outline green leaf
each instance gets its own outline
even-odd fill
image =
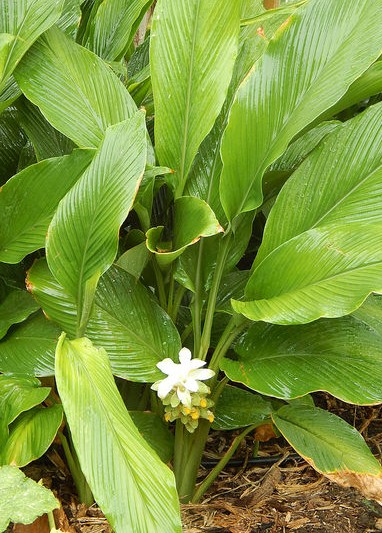
[[[283,187],[271,212],[267,222],[262,243],[256,258],[253,272],[245,291],[246,302],[233,302],[234,309],[251,319],[283,324],[304,323],[323,317],[341,316],[355,310],[371,291],[381,292],[381,258],[379,239],[382,221],[382,159],[381,155],[382,137],[379,125],[382,115],[382,105],[378,104],[335,130],[309,156]]]
[[[231,272],[222,277],[216,303],[216,311],[233,314],[232,307],[230,301],[233,298],[238,299],[242,298],[250,273],[248,270],[238,270],[237,271]]]
[[[93,310],[86,333],[95,345],[106,347],[114,374],[133,381],[150,382],[160,379],[163,375],[156,367],[157,363],[167,357],[176,360],[181,346],[178,331],[168,316],[154,299],[153,295],[130,274],[117,267],[111,267],[100,280],[96,293]],[[54,280],[44,259],[35,263],[28,275],[28,284],[34,296],[49,317],[60,325],[62,329],[74,336],[76,327],[76,307],[74,299]]]
[[[115,61],[121,59],[124,55],[133,39],[136,30],[144,13],[152,2],[152,0],[131,0],[127,2],[124,0],[111,0],[107,2],[96,3],[93,9],[96,12],[91,17],[87,25],[85,38],[82,40],[82,44],[107,61]]]
[[[99,57],[75,43],[56,28],[51,28],[31,49],[20,64],[15,75],[22,90],[29,100],[39,107],[43,114],[53,126],[81,147],[98,147],[104,136],[107,127],[130,118],[136,111],[136,107],[128,92],[114,73]]]
[[[382,402],[382,393],[380,385],[382,378],[382,334],[372,329],[368,323],[352,316],[333,319],[323,319],[309,324],[294,326],[282,326],[255,322],[234,348],[238,356],[237,360],[223,359],[221,366],[229,378],[263,394],[286,400],[302,396],[311,392],[323,390],[344,401],[356,404],[370,405]],[[381,304],[378,311],[381,315]]]
[[[60,506],[59,502],[54,496],[52,492],[34,481],[28,478],[16,467],[7,465],[0,467],[0,500],[2,503],[0,510],[0,530],[5,531],[10,521],[16,523],[29,524],[33,522],[37,517],[49,512]]]
[[[131,119],[106,129],[105,137],[89,167],[61,202],[49,227],[46,246],[48,264],[53,274],[60,283],[77,301],[81,313],[89,283],[96,282],[99,278],[110,266],[115,258],[118,247],[119,228],[132,207],[135,195],[144,171],[146,156],[146,134],[144,114],[139,112]],[[77,218],[81,214],[80,224]]]
[[[39,309],[39,306],[26,291],[15,290],[9,293],[5,300],[0,305],[0,339],[4,337],[11,325],[22,322],[30,315],[34,312]]]
[[[174,437],[169,428],[157,414],[149,412],[135,411],[129,411],[130,416],[140,433],[150,446],[158,455],[163,462],[166,463],[170,461],[173,455],[174,441]]]
[[[240,2],[231,2],[217,3],[198,0],[180,0],[173,2],[159,0],[155,9],[151,35],[151,72],[155,109],[155,134],[157,155],[160,163],[172,168],[177,172],[170,176],[168,181],[175,190],[176,197],[182,196],[188,173],[199,146],[212,127],[225,99],[233,68],[238,39]]]
[[[222,163],[220,151],[221,140],[228,121],[229,113],[237,91],[244,78],[248,75],[249,71],[264,52],[269,40],[286,17],[274,16],[262,25],[265,38],[258,31],[258,26],[241,28],[239,36],[239,48],[226,98],[220,113],[216,120],[212,129],[200,146],[193,162],[187,181],[184,194],[198,197],[206,201],[214,211],[223,226],[226,222],[226,217],[220,201],[219,188],[220,177],[222,170]],[[262,4],[257,9],[264,10]],[[252,0],[250,9],[254,9]]]
[[[0,261],[12,263],[17,263],[28,254],[44,246],[48,228],[59,202],[76,182],[88,166],[94,154],[94,150],[75,150],[72,155],[49,159],[28,167],[9,180],[0,190],[0,223],[2,230],[0,237]]]
[[[278,411],[272,414],[273,421],[281,433],[300,455],[317,470],[326,475],[331,479],[346,486],[354,486],[361,489],[367,497],[381,500],[382,480],[382,469],[380,464],[373,456],[362,437],[354,428],[338,417],[321,409],[302,406],[285,405]]]
[[[242,212],[256,209],[262,202],[262,177],[265,171],[285,150],[292,139],[341,97],[351,83],[361,75],[380,55],[381,41],[375,37],[382,22],[382,12],[380,1],[372,4],[366,0],[357,0],[344,4],[334,0],[315,0],[296,10],[279,29],[271,40],[264,54],[238,91],[223,138],[221,152],[224,165],[220,185],[221,200],[229,221]]]
[[[40,376],[50,376],[54,375],[54,354],[58,337],[61,331],[53,324],[42,316],[42,313],[31,317],[15,328],[3,339],[0,342],[0,371]]]
[[[0,115],[0,185],[6,182],[12,175],[16,173],[21,151],[26,142],[26,138],[19,124],[17,112],[13,109],[8,109]]]
[[[162,531],[181,532],[179,505],[173,474],[151,449],[138,432],[125,407],[116,387],[105,350],[95,348],[87,338],[67,341],[63,335],[60,339],[56,354],[56,375],[58,391],[62,400],[81,468],[97,501],[116,533],[131,531]]]
[[[149,259],[149,252],[145,242],[142,242],[126,251],[122,256],[121,255],[116,263],[117,267],[118,266],[135,277],[138,280]]]
[[[11,375],[6,375],[2,374],[0,378],[0,442],[2,450],[6,438],[8,438],[8,426],[23,412],[28,410],[44,401],[50,392],[50,388],[40,386],[40,382],[36,378]]]
[[[231,430],[240,428],[255,424],[260,425],[268,418],[273,409],[271,403],[263,399],[260,395],[232,386],[226,386],[220,396],[214,411],[215,418],[212,427],[213,429],[224,430]]]
[[[175,200],[174,207],[173,241],[162,241],[163,227],[151,228],[147,233],[147,246],[150,251],[156,254],[156,257],[160,266],[165,267],[179,257],[187,247],[192,245],[199,241],[201,237],[207,237],[215,235],[224,231],[219,223],[210,207],[204,201],[194,197],[181,197]]]
[[[24,98],[22,98],[17,101],[16,105],[20,122],[29,139],[33,144],[34,150],[38,161],[49,158],[63,156],[71,153],[75,146],[73,142],[55,129],[51,125],[45,118],[36,106]]]
[[[21,59],[27,50],[40,35],[54,24],[58,19],[62,10],[63,0],[19,0],[16,2],[13,0],[0,0],[0,12],[2,16],[0,19],[0,91],[4,88],[6,82]]]
[[[382,296],[371,294],[361,307],[354,311],[352,315],[358,320],[363,322],[368,327],[373,329],[376,333],[382,337]]]
[[[17,99],[21,94],[21,92],[12,74],[5,83],[3,89],[0,89],[0,114]]]
[[[331,117],[352,106],[358,103],[382,92],[382,61],[377,61],[357,79],[352,83],[343,97],[332,107],[323,114],[320,118],[321,120],[326,117]]]
[[[78,27],[81,19],[81,10],[80,6],[83,0],[64,0],[64,4],[62,13],[60,18],[57,22],[57,26],[64,32],[69,36],[75,39],[77,32]]]
[[[62,422],[63,414],[62,405],[55,405],[48,408],[37,407],[21,414],[11,426],[8,439],[1,451],[1,460],[3,464],[7,464],[15,466],[22,467],[37,459],[43,455],[52,443]]]

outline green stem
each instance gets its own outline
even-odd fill
[[[210,423],[206,420],[200,420],[198,428],[192,434],[188,432],[183,424],[178,419],[175,434],[174,465],[174,472],[176,480],[178,493],[180,500],[184,503],[191,501],[195,487],[198,470],[210,428]]]
[[[163,275],[157,262],[155,257],[152,258],[153,269],[155,276],[157,284],[158,292],[159,303],[163,309],[166,309],[167,303],[166,293],[164,284]]]
[[[225,355],[230,347],[233,341],[243,330],[247,328],[249,322],[246,318],[241,315],[234,314],[231,318],[222,334],[216,347],[213,355],[209,364],[209,368],[213,370],[217,373],[219,369],[221,360]],[[210,384],[210,387],[213,388],[213,384]]]
[[[68,440],[62,432],[58,432],[58,436],[61,442],[64,451],[68,466],[70,470],[74,482],[77,489],[80,502],[84,504],[89,507],[94,503],[94,499],[88,484],[78,462],[75,452],[71,450],[69,444]]]
[[[171,318],[173,306],[174,293],[175,281],[173,275],[172,269],[171,267],[171,272],[169,288],[168,292],[167,307],[167,313]]]
[[[51,511],[47,513],[49,527],[50,531],[56,530],[56,526],[54,516],[52,511]]]
[[[228,462],[232,457],[239,445],[243,440],[247,434],[254,430],[258,426],[255,424],[247,428],[240,434],[234,439],[231,445],[225,454],[215,467],[211,471],[208,475],[198,487],[195,492],[192,498],[191,503],[197,503],[215,480],[218,475],[224,468]]]
[[[181,286],[178,286],[174,299],[172,307],[172,311],[170,315],[170,316],[174,322],[176,321],[181,303],[185,292],[186,291],[185,287]]]
[[[197,358],[204,360],[206,359],[210,344],[211,334],[218,292],[221,280],[223,274],[231,240],[230,230],[228,230],[221,243],[218,256],[208,300],[202,336],[199,350],[194,352],[199,354]]]
[[[181,335],[181,340],[183,346],[185,340],[186,340],[193,330],[193,323],[191,322],[186,326]]]

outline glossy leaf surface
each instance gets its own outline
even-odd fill
[[[320,145],[305,161],[283,187],[268,219],[262,243],[256,258],[253,273],[246,288],[245,297],[248,302],[233,302],[234,309],[252,319],[284,324],[308,322],[321,317],[335,317],[350,313],[358,307],[370,292],[381,290],[381,260],[379,240],[381,234],[382,212],[382,159],[381,155],[382,137],[378,124],[382,118],[382,106],[378,104],[345,124],[326,137]]]
[[[108,126],[121,122],[131,117],[136,111],[136,107],[128,92],[118,78],[98,56],[78,45],[56,28],[52,28],[35,44],[20,64],[15,75],[22,90],[29,100],[39,107],[44,115],[55,128],[71,139],[80,147],[98,147]]]
[[[26,291],[21,291],[17,290],[11,292],[4,301],[0,303],[0,340],[6,334],[10,326],[21,322],[34,312],[39,309],[39,305],[31,297]]]
[[[286,440],[317,470],[323,473],[351,472],[363,474],[367,473],[376,476],[381,476],[382,467],[374,457],[361,436],[357,430],[335,415],[322,409],[302,406],[285,405],[272,415],[273,421]]]
[[[62,335],[56,353],[56,376],[58,389],[68,421],[81,468],[97,501],[116,533],[122,533],[127,530],[136,531],[181,531],[178,500],[173,474],[144,441],[130,417],[124,405],[114,381],[107,354],[103,349],[96,349],[87,338],[68,341]]]
[[[102,143],[89,167],[61,202],[49,228],[46,247],[48,264],[57,280],[76,300],[81,309],[87,284],[102,275],[112,263],[116,255],[118,246],[119,228],[132,206],[135,195],[144,171],[146,156],[146,132],[143,113],[138,113],[131,119],[109,128]]]
[[[0,236],[0,261],[12,263],[17,263],[28,254],[44,246],[48,228],[59,202],[77,181],[89,164],[94,154],[94,150],[76,150],[71,155],[58,158],[49,159],[28,167],[9,180],[0,190],[0,222],[2,229]]]
[[[215,418],[211,428],[222,430],[232,430],[255,424],[261,425],[265,419],[269,417],[272,410],[272,405],[267,401],[263,399],[260,395],[232,386],[226,386],[218,400],[214,413]]]
[[[172,459],[174,444],[174,436],[167,424],[165,424],[161,417],[154,413],[138,411],[129,411],[130,416],[140,433],[150,446],[158,455],[165,464]]]
[[[224,359],[221,366],[231,380],[241,382],[250,388],[264,394],[286,400],[302,396],[310,392],[324,390],[344,401],[357,404],[376,404],[382,401],[380,383],[382,379],[382,332],[378,332],[367,323],[374,316],[369,312],[362,320],[352,316],[343,317],[335,320],[323,319],[306,325],[290,326],[279,326],[260,322],[253,325],[234,348],[239,357],[236,361]],[[381,315],[380,301],[378,309]]]
[[[382,42],[374,37],[382,21],[382,5],[380,1],[371,4],[366,0],[358,0],[345,4],[332,0],[316,0],[298,9],[275,34],[262,57],[238,91],[222,142],[223,170],[220,187],[221,198],[227,217],[231,220],[241,212],[256,209],[262,202],[262,177],[267,167],[283,153],[294,136],[336,102],[346,91],[349,85],[365,71],[379,56]]]
[[[96,345],[106,347],[114,374],[134,381],[149,382],[159,379],[164,376],[156,367],[157,363],[167,357],[176,360],[181,346],[178,331],[168,316],[156,302],[150,292],[131,275],[118,267],[111,267],[100,280],[97,290],[92,314],[90,318],[86,334]],[[30,289],[46,314],[70,335],[75,335],[76,321],[76,307],[74,299],[54,280],[44,260],[39,260],[30,271],[28,279]]]
[[[118,60],[123,56],[132,40],[136,29],[140,21],[140,16],[150,4],[151,0],[134,0],[127,2],[124,0],[113,0],[106,2],[102,2],[94,7],[95,14],[90,19],[87,26],[85,38],[82,40],[82,44],[107,61],[113,61]]]
[[[26,142],[25,136],[19,124],[17,112],[13,109],[8,109],[1,114],[0,119],[0,186],[7,181],[12,175],[16,173],[21,151]]]
[[[9,436],[1,451],[0,458],[3,464],[10,464],[14,466],[22,467],[37,459],[43,455],[51,444],[62,421],[63,415],[62,406],[58,404],[48,408],[37,407],[21,414],[11,426]]]
[[[162,240],[163,227],[153,228],[147,232],[147,246],[150,251],[156,254],[157,260],[161,266],[166,266],[176,259],[187,247],[192,245],[199,241],[201,237],[208,237],[224,231],[220,225],[213,212],[206,202],[197,198],[191,197],[180,197],[175,201],[174,208],[175,211],[174,216],[173,241],[163,242]]]
[[[0,0],[0,7],[0,89],[4,88],[5,83],[27,50],[40,35],[54,24],[60,16],[63,5],[63,0],[17,0],[16,2],[12,0]]]
[[[160,164],[173,168],[177,172],[168,178],[176,193],[176,197],[181,196],[190,167],[200,144],[211,129],[224,101],[232,73],[237,46],[240,2],[231,2],[217,3],[210,0],[180,0],[173,2],[159,0],[155,8],[151,38],[151,72],[155,109],[155,127],[156,149]]]
[[[58,508],[60,504],[51,491],[40,485],[31,479],[27,478],[17,467],[7,465],[0,467],[0,500],[2,503],[0,510],[0,530],[5,531],[10,522],[25,524],[31,523],[39,516]]]
[[[24,376],[8,375],[0,375],[0,422],[0,443],[2,447],[5,441],[8,437],[8,426],[23,412],[28,410],[44,401],[50,392],[50,388],[40,387],[40,382],[32,377],[28,378]]]
[[[42,314],[37,314],[29,318],[6,335],[0,342],[0,371],[39,376],[50,376],[54,375],[54,353],[59,335],[62,330],[49,321],[44,318]]]

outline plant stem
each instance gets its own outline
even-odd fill
[[[172,309],[170,316],[172,318],[173,322],[175,322],[177,318],[180,306],[182,302],[183,297],[186,290],[186,288],[182,286],[178,286],[173,302]]]
[[[205,360],[207,355],[210,344],[211,334],[216,304],[216,301],[221,280],[223,274],[231,240],[230,229],[223,238],[220,246],[215,270],[209,295],[208,300],[202,336],[199,350],[194,352],[199,354],[197,358]]]
[[[155,257],[152,258],[153,269],[155,276],[157,284],[158,292],[158,296],[160,304],[163,309],[166,309],[167,304],[167,300],[165,288],[164,284],[163,275],[157,262]]]
[[[213,370],[217,373],[220,365],[220,361],[225,355],[232,343],[235,338],[248,326],[249,322],[246,318],[241,315],[234,314],[231,318],[219,340],[219,341],[215,349],[209,365],[209,368]],[[210,386],[213,387],[212,383]]]
[[[84,504],[89,507],[94,503],[94,499],[88,484],[78,462],[75,452],[71,450],[69,445],[68,440],[62,432],[58,432],[58,436],[61,442],[64,451],[68,466],[72,475],[75,485],[77,489],[80,502]]]
[[[225,454],[222,458],[198,487],[195,492],[192,498],[191,502],[196,504],[208,489],[225,466],[232,457],[239,445],[248,433],[254,430],[258,426],[255,424],[247,428],[234,439],[231,445]]]
[[[56,526],[54,516],[52,511],[51,511],[47,513],[49,527],[50,531],[56,530]]]
[[[202,455],[204,450],[210,427],[210,423],[206,420],[200,420],[198,428],[192,434],[188,432],[179,419],[176,424],[174,458],[174,472],[176,480],[178,493],[180,500],[184,503],[191,501],[195,487],[198,469],[200,464]]]

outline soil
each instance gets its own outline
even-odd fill
[[[211,487],[201,503],[197,505],[190,504],[182,506],[183,529],[185,533],[207,532],[212,533],[275,533],[288,532],[311,533],[369,533],[382,531],[382,505],[366,499],[354,489],[340,487],[315,471],[306,463],[281,439],[272,439],[261,444],[255,459],[253,437],[247,437],[234,459],[235,463],[225,469]],[[67,533],[112,533],[100,510],[95,506],[88,508],[78,503],[74,487],[59,448],[53,447],[46,459],[28,466],[25,470],[28,475],[37,480],[43,478],[45,485],[53,488],[63,507],[55,513],[56,527]],[[316,398],[316,403],[331,410],[351,423],[361,432],[378,459],[382,460],[382,407],[363,407],[349,406],[320,393]],[[210,463],[220,458],[235,436],[235,432],[217,432],[210,435],[205,458],[205,465],[200,468],[200,481],[209,472]],[[8,530],[15,533],[50,533],[45,517],[31,526],[14,526]]]

